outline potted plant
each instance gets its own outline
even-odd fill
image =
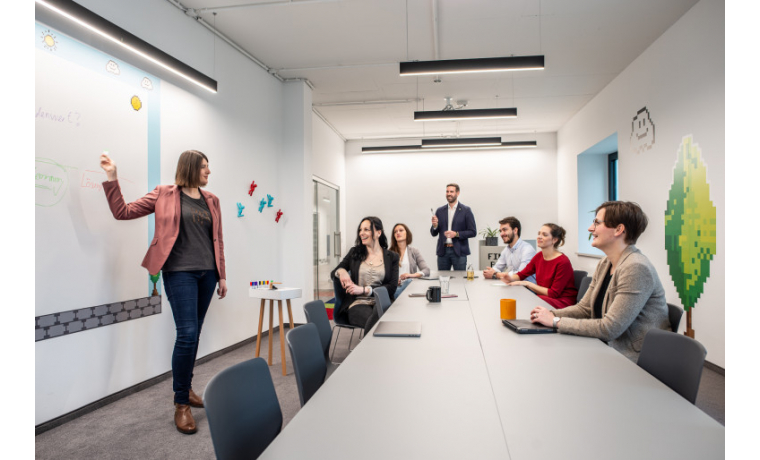
[[[498,246],[498,236],[499,230],[490,228],[491,227],[487,227],[482,230],[479,234],[483,235],[485,239],[485,246]]]

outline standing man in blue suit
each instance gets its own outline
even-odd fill
[[[431,235],[439,237],[436,248],[438,271],[451,270],[452,266],[454,270],[466,270],[467,257],[470,253],[468,238],[476,237],[476,223],[472,212],[470,208],[458,202],[460,191],[458,184],[452,183],[446,186],[446,197],[448,204],[438,208],[432,219]]]

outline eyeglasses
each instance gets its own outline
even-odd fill
[[[592,222],[594,229],[600,224],[604,223],[606,221],[600,221],[596,219],[595,218]]]

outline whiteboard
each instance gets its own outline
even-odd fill
[[[117,164],[122,192],[128,202],[141,197],[155,186],[149,178],[159,178],[159,79],[36,22],[35,118],[35,316],[147,297],[152,290],[146,270],[140,266],[152,235],[152,217],[128,221],[115,221],[110,211],[101,184],[107,178],[99,166],[99,155],[106,149]]]

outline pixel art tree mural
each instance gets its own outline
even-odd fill
[[[669,194],[665,216],[665,244],[669,272],[687,315],[687,322],[685,335],[694,338],[694,331],[692,327],[692,310],[703,292],[705,283],[710,274],[710,264],[716,252],[716,209],[710,198],[710,191],[707,179],[707,169],[701,157],[701,151],[690,135],[684,137],[678,151],[672,184]]]

